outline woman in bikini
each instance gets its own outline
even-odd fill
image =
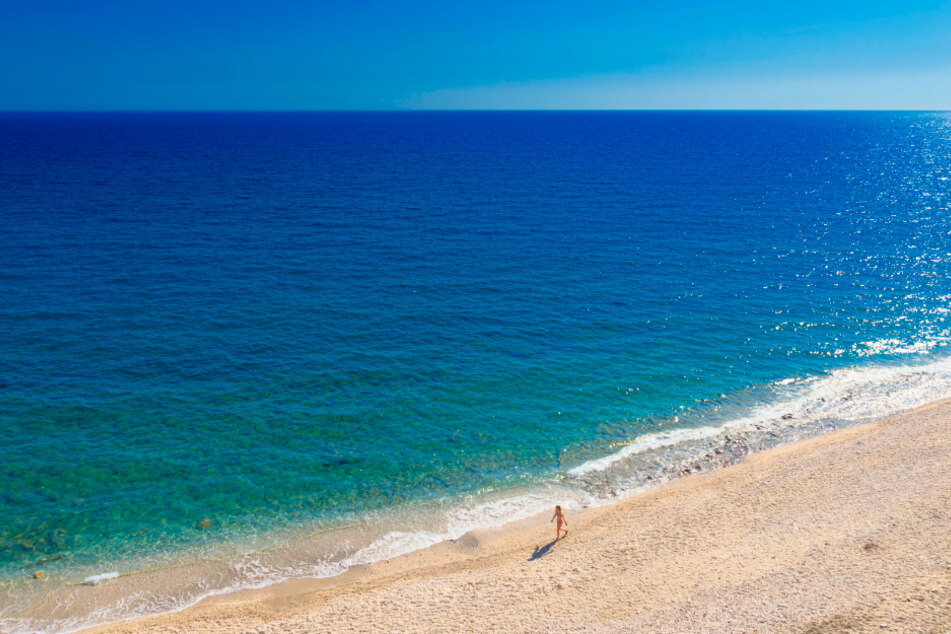
[[[566,537],[568,533],[567,526],[567,521],[564,516],[560,505],[556,505],[554,514],[550,523],[556,519],[557,519],[556,532],[556,542],[560,539],[562,530]],[[562,527],[564,523],[565,528]]]

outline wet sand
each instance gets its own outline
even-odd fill
[[[535,518],[352,571],[332,580],[304,580],[208,599],[184,611],[95,628],[89,632],[429,632],[433,631],[614,632],[951,632],[951,401],[939,402],[917,410],[749,456],[744,462],[703,475],[692,475],[611,505],[579,512],[565,507],[571,534],[555,544],[547,516]]]

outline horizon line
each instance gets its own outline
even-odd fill
[[[528,113],[557,112],[593,113],[598,112],[614,113],[629,112],[652,113],[697,113],[770,112],[785,113],[799,112],[803,113],[834,112],[867,112],[940,113],[951,112],[951,109],[873,108],[470,108],[381,108],[377,109],[369,108],[341,109],[343,108],[315,109],[210,109],[201,108],[189,109],[109,108],[91,109],[0,109],[0,114],[101,114],[164,113],[173,114],[206,113],[210,114],[221,113],[249,114],[264,113],[465,113],[509,113],[524,112]]]

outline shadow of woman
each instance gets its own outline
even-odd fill
[[[556,543],[556,541],[551,541],[551,542],[540,547],[536,546],[531,556],[527,561],[534,561],[542,557],[550,552],[552,548]]]

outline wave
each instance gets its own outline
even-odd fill
[[[922,365],[885,365],[839,369],[821,375],[799,379],[789,378],[777,381],[760,390],[765,401],[744,415],[716,423],[657,432],[642,435],[613,454],[586,462],[569,470],[568,475],[576,478],[592,472],[604,471],[616,464],[637,455],[693,441],[715,438],[731,431],[767,431],[773,433],[803,428],[822,428],[839,427],[864,422],[916,408],[933,401],[951,397],[951,357]]]
[[[85,585],[94,586],[119,577],[121,573],[115,572],[110,572],[90,576],[85,579],[83,583]]]

